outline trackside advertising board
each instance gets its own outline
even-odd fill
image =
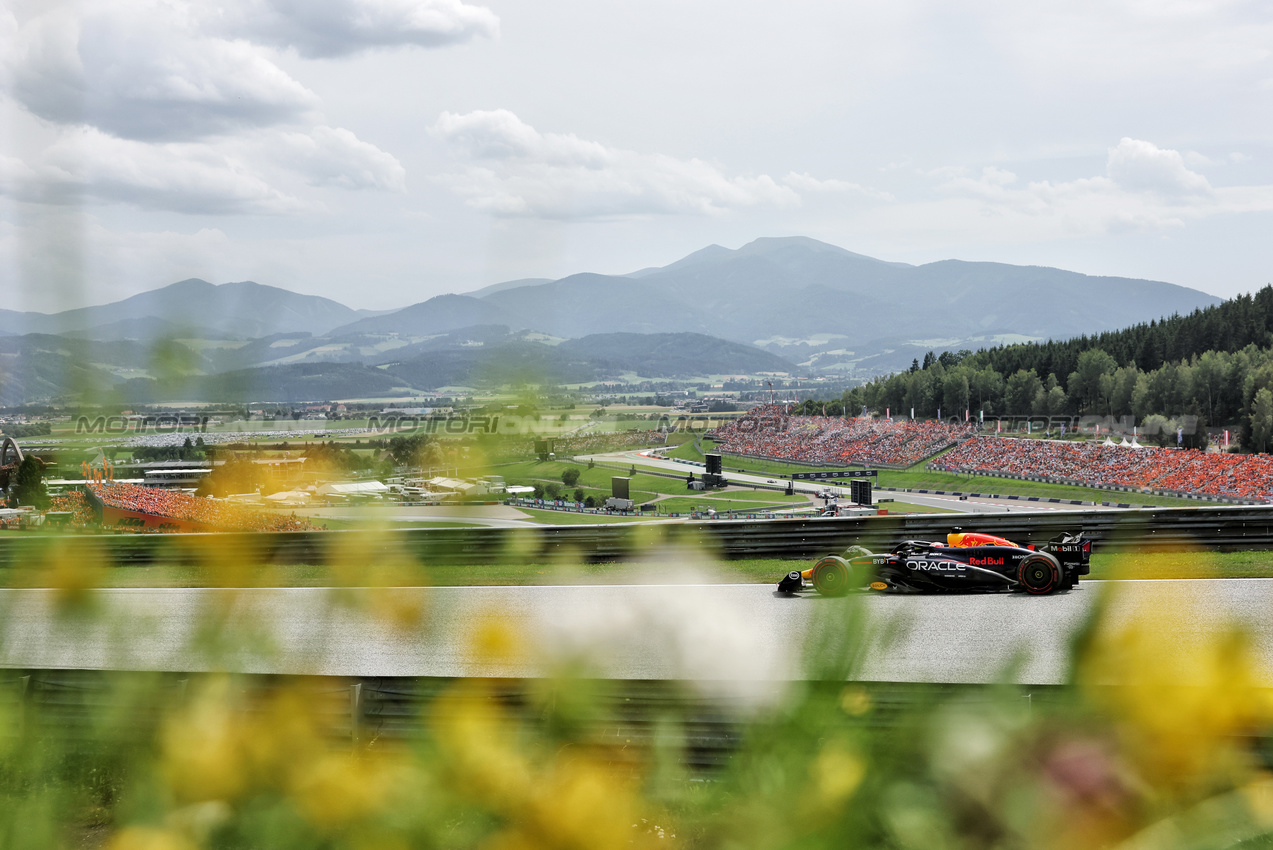
[[[791,475],[793,480],[827,479],[834,478],[878,478],[878,470],[862,470],[821,471],[811,472],[798,472]]]

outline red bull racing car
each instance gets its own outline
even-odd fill
[[[825,596],[840,596],[853,589],[908,593],[1014,591],[1043,595],[1073,587],[1089,570],[1091,542],[1080,534],[1062,534],[1042,546],[1020,546],[1003,538],[981,533],[955,532],[947,535],[946,543],[906,541],[887,554],[876,554],[854,546],[842,556],[826,556],[805,571],[793,570],[777,584],[779,593],[792,594],[811,588]]]

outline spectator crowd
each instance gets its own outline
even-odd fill
[[[970,436],[974,430],[972,425],[954,425],[940,421],[884,420],[865,418],[844,419],[813,416],[790,416],[782,405],[769,405],[757,409],[706,434],[717,441],[720,451],[801,463],[820,464],[856,463],[893,466],[910,466]]]
[[[64,512],[70,513],[69,525],[73,527],[85,527],[94,521],[95,516],[82,491],[76,490],[54,496],[51,500],[51,511]]]
[[[89,489],[103,504],[117,509],[137,512],[181,521],[197,523],[220,530],[247,531],[284,531],[313,530],[314,526],[300,518],[256,510],[237,504],[214,499],[196,497],[174,491],[117,482],[109,483],[89,485]]]
[[[1063,483],[1074,483],[1090,486],[1117,486],[1250,500],[1273,501],[1273,456],[1262,454],[1242,455],[1147,447],[1127,447],[1110,443],[1054,441],[983,436],[968,440],[930,464],[931,468],[954,472],[977,472],[1037,477]]]

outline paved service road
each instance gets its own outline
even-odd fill
[[[972,683],[998,681],[1012,668],[1015,681],[1037,685],[1063,682],[1066,642],[1100,597],[1112,594],[1112,623],[1126,623],[1133,609],[1157,611],[1165,622],[1154,627],[1155,645],[1172,654],[1219,633],[1232,617],[1249,628],[1267,684],[1273,684],[1273,579],[1086,583],[1067,593],[1041,599],[1016,594],[916,597],[871,594],[839,599],[779,597],[766,585],[605,585],[504,588],[395,589],[376,592],[301,588],[236,590],[180,589],[115,589],[96,591],[97,620],[58,614],[52,590],[0,590],[0,666],[21,668],[142,669],[196,672],[215,669],[350,676],[533,676],[566,659],[600,675],[618,678],[690,678],[725,688],[762,685],[805,676],[809,649],[840,666],[833,675],[848,675],[845,659],[861,658],[852,674],[867,680]],[[503,623],[515,649],[511,658],[482,658],[474,643],[482,623]],[[216,653],[200,635],[217,635]],[[405,626],[393,627],[383,617],[398,616]],[[870,635],[855,645],[854,635]]]

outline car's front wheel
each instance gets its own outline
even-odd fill
[[[849,563],[837,556],[828,556],[817,562],[814,567],[812,577],[813,584],[818,593],[825,596],[842,596],[848,591],[850,582],[851,568]]]
[[[1044,553],[1036,553],[1027,557],[1021,562],[1018,572],[1018,583],[1023,590],[1034,595],[1043,595],[1051,593],[1061,586],[1061,572],[1059,564],[1056,559]]]

